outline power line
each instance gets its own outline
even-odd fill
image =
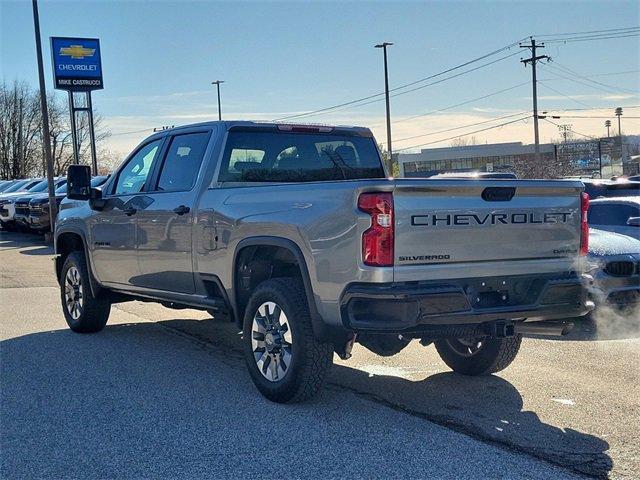
[[[528,116],[493,126],[462,134],[430,142],[394,150],[397,152],[425,146],[446,141],[453,139],[462,137],[501,127],[507,125],[519,122],[531,118],[530,114]]]
[[[631,93],[637,93],[631,90],[620,87],[616,87],[591,79],[580,74],[563,65],[558,63],[557,61],[551,60],[552,64],[548,66],[559,69],[565,72],[570,75],[573,75],[586,81],[599,85],[608,89],[615,92],[621,91]]]
[[[414,85],[446,74],[477,62],[496,54],[514,47],[520,41],[516,41],[508,45],[455,66],[442,71],[403,85],[394,88],[389,91],[395,92]],[[273,121],[277,121],[308,116],[347,106],[353,105],[363,101],[370,100],[384,95],[384,92],[382,92],[357,99],[331,106],[303,113],[278,118]],[[476,70],[479,68],[474,68],[465,73],[468,73]],[[487,66],[496,62],[492,62],[484,65]],[[499,60],[503,60],[509,56]],[[456,78],[454,76],[449,78]]]
[[[571,36],[578,35],[595,34],[599,34],[617,32],[631,30],[636,30],[640,27],[635,26],[631,27],[608,29],[598,30],[577,32],[559,33],[554,34],[534,35],[536,37],[548,37]]]
[[[599,74],[590,75],[589,77],[582,75],[585,79],[589,79],[589,80],[595,77],[604,77],[615,76],[626,75],[634,73],[640,72],[640,70],[628,70],[630,71],[614,72]],[[546,80],[549,81],[555,81],[559,79],[557,78],[551,78],[547,79],[540,79],[540,81]],[[555,77],[559,77],[558,73]],[[548,66],[552,66],[550,65],[545,65]]]
[[[427,116],[471,103],[491,97],[514,89],[520,87],[529,83],[528,80],[527,82],[523,82],[513,86],[500,90],[478,97],[458,103],[453,105],[410,117],[398,120],[393,123],[398,123],[412,120],[421,117]]]
[[[416,135],[399,139],[394,139],[394,142],[399,142],[422,137],[429,136],[441,133],[444,133],[461,129],[484,124],[513,117],[523,115],[529,112],[524,111],[496,118],[486,119],[488,120],[473,123],[465,125],[437,131],[424,134]],[[627,118],[634,118],[632,117],[624,117]]]
[[[558,73],[554,70],[549,70],[550,65],[546,65],[545,70],[549,73],[560,79],[568,80],[578,84],[611,94],[612,93],[619,93],[613,91],[610,89],[605,90],[605,89],[596,86],[579,80],[574,78],[567,77]]]
[[[593,107],[570,96],[548,85],[541,81],[538,83],[540,83],[546,88],[560,95],[581,105],[588,107],[589,109],[593,109]]]
[[[357,108],[381,101],[384,98],[373,98],[384,94],[374,95],[357,100],[309,112],[277,118],[273,121],[279,121],[288,119],[319,115],[342,110],[348,106]],[[409,93],[450,80],[504,60],[520,53],[516,52],[492,61],[464,71],[427,84],[394,94],[390,97],[395,97]],[[396,87],[389,91],[395,91],[406,86]],[[371,100],[360,103],[368,98]],[[439,75],[438,74],[431,77]]]
[[[609,119],[612,117],[610,116],[568,116],[562,115],[561,118],[582,119]],[[640,116],[625,116],[625,119],[640,119]]]
[[[471,69],[465,71],[425,85],[391,95],[391,97],[394,97],[402,95],[413,92],[417,90],[438,84],[443,82],[463,75],[485,67],[506,59],[512,57],[520,52],[514,52],[514,53]],[[383,99],[376,99],[360,104],[355,107],[361,107],[373,103],[377,102]]]
[[[590,107],[588,108],[580,108],[558,109],[546,109],[545,111],[550,112],[554,112],[575,111],[579,111],[602,110],[607,110],[611,108],[612,107]],[[627,109],[640,108],[640,105],[632,105],[626,106],[622,105],[623,108]]]
[[[118,136],[127,135],[145,132],[148,132],[153,129],[149,128],[146,128],[144,129],[136,130],[132,131],[122,132],[111,134],[109,135],[112,136]]]
[[[573,38],[561,39],[545,40],[545,43],[551,44],[558,43],[565,43],[563,44],[571,43],[588,41],[613,39],[622,38],[635,37],[640,35],[640,33],[632,33],[632,34],[612,36],[607,36],[577,37]]]

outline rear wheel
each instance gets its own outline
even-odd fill
[[[516,357],[522,341],[522,335],[518,334],[511,337],[501,338],[491,338],[487,337],[477,338],[443,339],[434,342],[438,353],[444,362],[453,370],[458,373],[475,376],[495,373],[506,368]]]
[[[256,288],[249,301],[245,312],[243,330],[243,347],[246,364],[252,379],[258,390],[267,398],[278,403],[299,402],[308,399],[318,392],[332,363],[333,344],[320,342],[314,336],[306,297],[301,281],[293,278],[278,278],[265,281]]]
[[[90,333],[102,330],[106,324],[110,313],[111,304],[106,297],[93,297],[89,281],[89,275],[84,254],[76,251],[69,254],[64,263],[60,279],[62,307],[66,322],[73,331],[81,333]]]

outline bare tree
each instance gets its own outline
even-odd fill
[[[40,168],[42,155],[41,137],[40,130],[41,119],[38,97],[26,82],[15,82],[11,86],[4,82],[0,86],[0,178],[19,178],[32,173]]]
[[[4,82],[0,85],[0,178],[20,178],[31,175],[43,175],[44,167],[42,136],[42,120],[39,104],[39,93],[25,82],[16,82],[10,85]],[[48,99],[49,116],[54,167],[54,174],[63,175],[74,159],[69,110],[67,100],[51,94]],[[82,113],[77,115],[78,141],[81,163],[89,165],[91,161],[90,154],[89,127],[88,114]],[[94,124],[96,135],[96,141],[98,145],[110,134],[104,129],[101,116],[94,113]]]

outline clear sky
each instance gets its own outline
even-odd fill
[[[52,89],[48,36],[84,36],[101,38],[105,89],[94,93],[94,107],[102,114],[113,135],[108,141],[109,148],[125,153],[149,132],[126,133],[162,125],[175,125],[217,118],[215,90],[210,81],[221,79],[224,118],[271,119],[330,106],[383,91],[382,51],[372,46],[385,40],[396,44],[388,49],[391,88],[426,77],[532,35],[537,36],[639,26],[640,16],[638,1],[546,2],[249,2],[84,2],[39,1],[48,89]],[[531,109],[531,71],[518,61],[528,52],[517,47],[486,59],[487,63],[514,52],[512,57],[476,71],[392,99],[393,139],[398,139],[486,121],[483,125],[394,143],[394,149],[431,142],[520,118],[517,114]],[[610,115],[614,107],[639,105],[640,36],[606,40],[549,44],[542,52],[558,63],[538,68],[540,110],[599,107],[605,110],[563,112],[593,117]],[[22,79],[37,84],[31,1],[0,1],[1,78],[7,81]],[[307,122],[354,123],[372,127],[380,143],[385,142],[384,100],[303,119]],[[533,141],[531,120],[474,134],[479,141]],[[590,135],[604,135],[604,118],[568,118],[554,122],[572,124],[575,131]],[[509,91],[413,120],[406,119],[505,89]],[[541,141],[559,137],[556,126],[542,121]],[[624,118],[623,131],[640,134],[640,119]],[[566,72],[561,67],[603,84],[607,88]],[[640,109],[628,108],[624,115],[640,117]],[[429,146],[447,146],[449,139]],[[504,120],[488,121],[512,115]]]

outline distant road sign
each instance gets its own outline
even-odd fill
[[[99,39],[58,37],[51,37],[51,43],[55,88],[74,91],[83,91],[103,89],[103,82],[101,61]]]

